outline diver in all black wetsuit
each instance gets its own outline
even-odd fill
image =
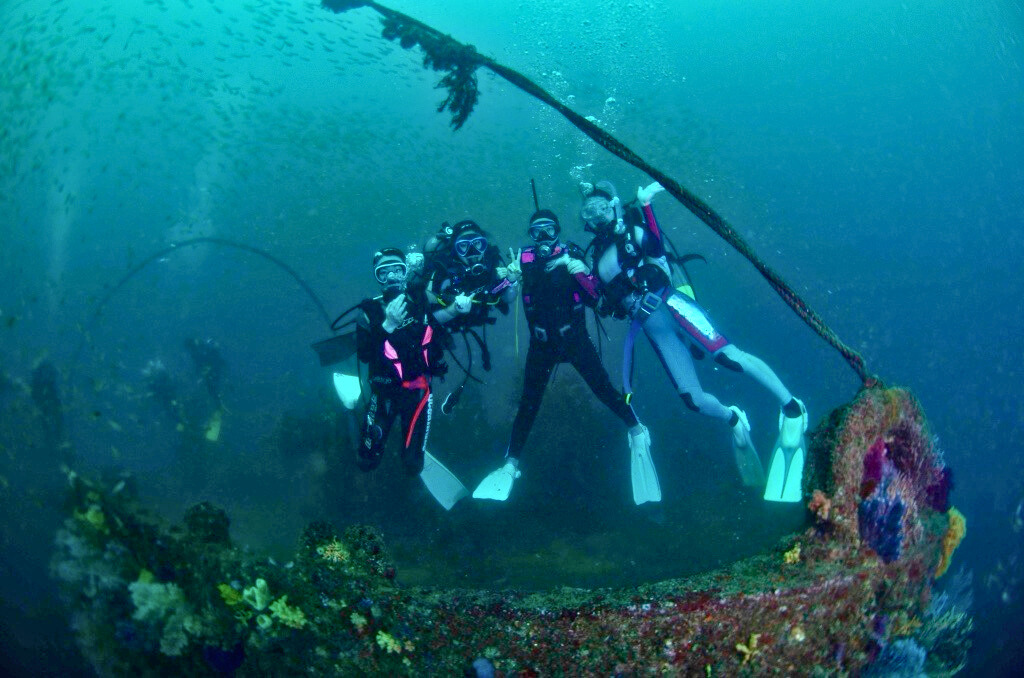
[[[469,338],[473,338],[478,346],[483,370],[490,370],[490,355],[486,340],[486,326],[495,323],[497,319],[491,312],[492,308],[506,316],[518,292],[518,283],[505,277],[498,249],[477,223],[467,219],[452,225],[445,223],[440,231],[428,241],[424,249],[426,256],[422,272],[416,271],[418,260],[413,266],[414,280],[422,279],[427,291],[427,296],[435,313],[446,313],[456,295],[472,296],[471,310],[448,322],[446,328],[453,333],[461,333],[465,341],[468,361],[466,380],[473,362]],[[441,411],[448,414],[457,401],[466,379],[445,398]]]
[[[492,473],[477,487],[473,498],[504,500],[508,497],[515,479],[519,477],[519,460],[554,367],[565,362],[572,364],[598,399],[620,418],[629,429],[629,443],[634,455],[643,455],[652,477],[644,479],[650,485],[634,497],[637,503],[660,500],[660,492],[649,455],[650,438],[646,428],[640,423],[622,394],[613,387],[587,331],[585,307],[594,305],[598,299],[597,284],[583,261],[584,251],[573,243],[559,241],[560,226],[556,215],[548,210],[539,210],[530,217],[528,236],[536,243],[516,255],[510,250],[511,263],[500,275],[509,279],[522,281],[523,302],[531,336],[526,362],[523,391],[512,429],[505,465]]]
[[[642,328],[688,409],[728,422],[732,430],[734,451],[745,485],[757,486],[765,483],[764,473],[750,437],[750,426],[745,413],[736,406],[726,407],[718,399],[702,390],[694,368],[693,358],[711,354],[715,362],[732,371],[747,374],[774,394],[780,403],[780,435],[773,452],[765,492],[765,500],[796,502],[801,498],[800,482],[806,449],[803,434],[807,427],[807,413],[803,403],[795,398],[766,363],[736,347],[716,329],[705,310],[690,296],[673,288],[662,235],[650,204],[652,196],[663,189],[658,183],[638,190],[636,202],[623,208],[612,183],[604,181],[585,190],[581,216],[587,229],[595,233],[593,259],[595,272],[602,283],[602,305],[618,316],[632,319],[626,354],[631,357],[633,337]],[[628,397],[628,370],[624,369],[625,383]]]
[[[472,220],[464,220],[454,225],[447,237],[447,242],[439,245],[428,266],[426,286],[429,300],[441,308],[448,306],[456,295],[474,296],[471,310],[452,322],[452,326],[478,327],[496,322],[490,315],[490,310],[494,308],[507,315],[511,303],[515,300],[518,288],[514,282],[499,274],[501,260],[497,247],[489,241],[488,235]]]

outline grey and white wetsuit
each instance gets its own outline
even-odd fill
[[[640,325],[687,407],[702,414],[730,422],[735,415],[713,395],[703,391],[696,373],[693,356],[709,354],[722,366],[749,376],[773,393],[783,407],[792,400],[792,394],[764,361],[738,348],[716,329],[705,309],[687,295],[672,288],[669,267],[662,237],[650,205],[629,207],[622,234],[597,238],[594,253],[594,270],[610,303],[617,303],[633,323]]]

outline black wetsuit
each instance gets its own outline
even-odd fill
[[[509,457],[519,458],[535,419],[552,371],[557,364],[568,362],[576,369],[598,399],[613,411],[630,428],[637,425],[637,418],[623,396],[612,384],[587,331],[584,306],[596,303],[598,297],[594,278],[583,274],[570,275],[564,265],[557,266],[550,272],[544,269],[548,262],[566,253],[573,258],[582,259],[583,251],[573,243],[555,248],[551,258],[543,259],[537,257],[534,246],[524,249],[520,259],[523,275],[523,301],[531,336],[526,363],[523,392],[513,425],[508,452]]]
[[[362,313],[357,323],[357,353],[360,361],[368,364],[371,393],[363,422],[357,456],[359,467],[367,472],[380,464],[388,434],[396,417],[400,415],[402,420],[402,460],[406,470],[411,476],[422,472],[427,437],[432,413],[431,377],[443,375],[445,369],[441,357],[442,352],[436,339],[425,296],[421,288],[416,292],[410,291],[407,297],[407,316],[403,324],[392,333],[386,332],[382,326],[385,316],[385,304],[382,297],[364,300],[360,305]]]
[[[487,248],[476,272],[448,254],[436,255],[428,266],[430,273],[426,284],[434,311],[450,306],[457,295],[473,296],[472,308],[468,313],[457,316],[445,324],[446,332],[472,335],[480,349],[482,368],[490,371],[490,355],[486,343],[486,326],[496,323],[496,317],[490,313],[493,308],[506,316],[510,308],[510,301],[514,299],[514,287],[509,281],[498,276],[497,269],[501,261],[496,247],[492,245]],[[454,347],[449,343],[446,347],[450,350]]]

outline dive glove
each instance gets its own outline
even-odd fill
[[[459,315],[468,313],[472,308],[473,299],[475,295],[466,295],[460,294],[455,297],[452,306]]]
[[[657,182],[653,182],[646,187],[638,187],[637,194],[637,198],[640,203],[645,206],[650,204],[654,195],[665,190],[661,184]]]
[[[400,295],[391,301],[387,306],[385,310],[385,319],[382,323],[383,329],[389,334],[395,331],[405,319],[407,315],[406,310],[406,300],[405,295]]]
[[[507,279],[514,284],[520,281],[522,277],[521,258],[522,252],[521,248],[518,253],[513,252],[512,248],[509,248],[510,263],[505,267],[498,267],[496,271],[499,277]]]
[[[570,275],[582,274],[586,275],[590,272],[587,266],[582,260],[570,258],[567,262],[566,265],[567,270]]]

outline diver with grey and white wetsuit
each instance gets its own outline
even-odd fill
[[[695,370],[694,357],[712,356],[716,363],[732,371],[748,375],[771,392],[778,399],[781,408],[780,429],[793,433],[799,428],[800,446],[806,425],[806,410],[764,361],[738,348],[716,329],[705,310],[690,296],[672,286],[670,268],[663,238],[650,204],[652,196],[663,189],[658,183],[639,189],[636,202],[623,207],[611,182],[603,181],[585,189],[581,215],[586,229],[594,233],[592,269],[601,282],[602,307],[614,316],[629,318],[631,326],[624,355],[623,377],[625,392],[630,396],[632,343],[641,327],[687,408],[728,423],[733,432],[733,444],[744,483],[752,487],[765,483],[764,474],[750,438],[750,426],[746,414],[736,406],[725,406],[713,395],[702,389]],[[785,486],[790,465],[787,461],[781,471]],[[791,434],[785,442],[796,445]],[[800,471],[803,465],[803,452],[801,448]]]

